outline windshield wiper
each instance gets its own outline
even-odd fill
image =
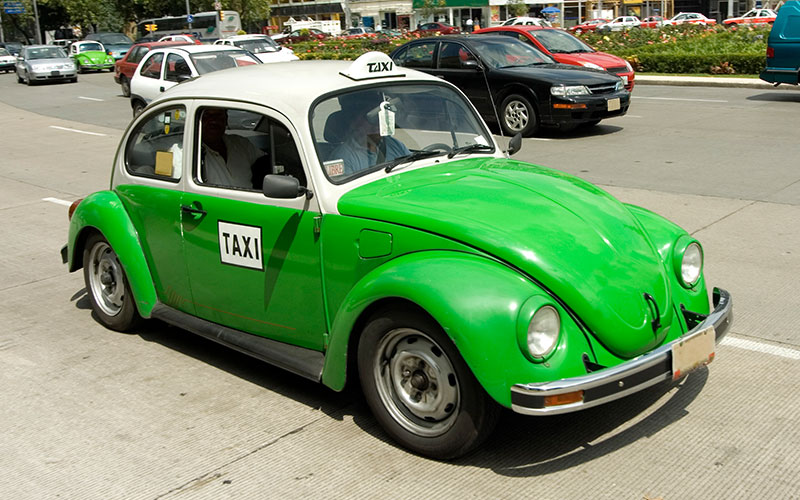
[[[465,153],[464,154],[481,151],[490,151],[494,149],[492,146],[481,144],[471,144],[456,148],[453,149],[448,155],[448,160],[459,154]]]
[[[401,156],[386,163],[385,170],[386,173],[390,173],[393,169],[401,164],[415,161],[426,158],[445,154],[447,152],[441,151],[432,151],[420,150],[407,155]]]

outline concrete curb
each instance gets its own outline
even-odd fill
[[[749,88],[763,90],[772,90],[777,88],[770,83],[761,80],[748,78],[732,78],[698,77],[662,76],[644,75],[635,75],[635,81],[636,85],[660,85],[683,86],[727,87],[730,88]],[[790,85],[781,85],[776,89],[785,90],[800,90],[800,86]]]

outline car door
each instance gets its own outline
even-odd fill
[[[145,100],[148,103],[154,99],[162,92],[160,89],[162,85],[162,71],[164,64],[165,52],[161,51],[152,51],[146,55],[144,60],[138,65],[137,73],[132,81],[131,92]]]
[[[323,347],[323,333],[327,330],[323,307],[319,236],[315,229],[321,217],[316,198],[303,196],[290,199],[268,199],[259,188],[264,174],[291,175],[302,185],[308,185],[303,157],[298,148],[298,135],[284,117],[267,109],[249,105],[209,101],[195,108],[193,123],[195,138],[202,138],[193,147],[192,174],[182,206],[183,247],[189,272],[192,295],[198,316],[212,322],[243,331],[321,351]],[[213,129],[211,120],[203,117],[224,111],[227,117],[224,142],[228,151],[227,163],[211,148]],[[211,169],[223,168],[253,173],[251,186],[225,184]],[[252,165],[243,165],[241,159],[257,157]]]
[[[125,140],[124,154],[119,155],[119,173],[114,175],[114,187],[132,221],[149,266],[159,301],[187,313],[194,314],[182,243],[180,207],[183,195],[186,131],[186,106],[182,104],[169,104],[150,110],[134,123]]]
[[[483,116],[493,116],[493,110],[490,95],[483,71],[479,69],[481,64],[476,55],[462,43],[451,41],[442,41],[439,47],[436,68],[433,74],[451,83],[460,89],[470,100]]]

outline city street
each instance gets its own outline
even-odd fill
[[[176,328],[153,321],[131,335],[104,329],[93,317],[81,273],[68,273],[58,252],[67,239],[68,203],[109,185],[110,168],[120,139],[131,118],[130,105],[109,73],[80,75],[78,84],[20,86],[13,74],[0,74],[0,232],[0,377],[1,385],[0,496],[11,499],[187,499],[256,498],[509,499],[800,499],[800,402],[796,390],[800,376],[799,295],[795,293],[800,270],[800,145],[797,137],[800,91],[637,85],[628,115],[603,122],[589,131],[548,131],[526,140],[514,158],[562,170],[592,182],[623,200],[660,213],[688,230],[704,244],[706,283],[732,292],[735,322],[711,364],[677,383],[665,383],[613,403],[568,415],[530,418],[506,411],[492,437],[475,453],[452,462],[437,462],[403,451],[379,428],[356,387],[339,393]]]

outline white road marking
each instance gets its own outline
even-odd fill
[[[723,339],[721,344],[729,346],[773,355],[796,360],[800,360],[800,350],[796,350],[773,345],[744,339],[736,338],[728,336]]]
[[[85,131],[69,128],[51,125],[50,128],[52,128],[60,130],[69,131],[79,133],[96,136],[107,136],[106,134],[90,132],[89,131]]]
[[[635,96],[635,99],[664,100],[673,101],[702,102],[725,103],[729,102],[726,100],[718,100],[702,99],[680,98],[655,97],[649,97]]]
[[[45,201],[68,207],[72,205],[72,202],[55,198],[49,197],[47,197],[42,199],[42,201]]]
[[[103,99],[88,97],[80,96],[77,98],[81,99],[95,101],[103,102],[104,101]]]
[[[630,118],[642,118],[642,116],[636,115],[634,115],[626,114],[625,117]]]

